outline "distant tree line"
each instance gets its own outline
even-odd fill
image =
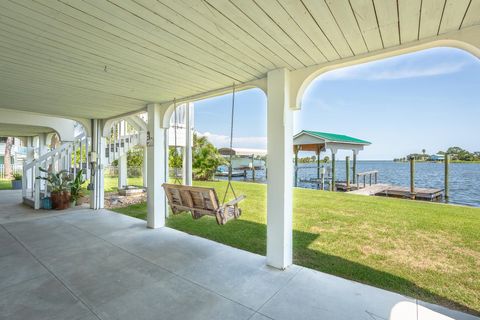
[[[418,161],[433,161],[438,160],[436,156],[440,155],[444,156],[445,154],[449,154],[451,160],[456,161],[480,161],[480,151],[471,152],[459,147],[451,147],[444,151],[438,151],[435,155],[427,154],[424,148],[421,153],[413,153],[401,158],[395,158],[394,161],[408,161],[408,159],[412,157]]]

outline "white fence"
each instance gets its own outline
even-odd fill
[[[23,172],[23,164],[13,164],[11,165],[12,169],[12,174],[20,173],[21,175]],[[4,164],[0,164],[0,179],[5,179],[5,169]]]

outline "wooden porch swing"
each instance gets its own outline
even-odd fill
[[[198,219],[206,215],[215,217],[218,225],[223,225],[232,219],[237,219],[241,214],[241,209],[237,206],[247,196],[243,195],[237,197],[231,182],[232,178],[232,154],[230,152],[228,182],[221,205],[215,189],[208,187],[201,187],[184,185],[180,184],[176,169],[175,172],[175,184],[170,184],[166,183],[162,185],[164,189],[171,209],[174,214],[185,212],[190,212],[193,219]],[[233,130],[234,118],[235,96],[235,84],[233,87],[231,113],[230,148],[232,150],[233,142]],[[229,189],[232,191],[234,198],[232,201],[225,202]],[[175,129],[175,148],[177,148],[176,141],[176,126]],[[176,110],[176,105],[174,102],[174,107]],[[175,112],[175,122],[177,121]]]

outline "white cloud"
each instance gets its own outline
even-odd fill
[[[267,143],[267,137],[257,136],[258,137],[252,136],[254,137],[234,137],[233,142],[234,147],[241,148],[249,148],[262,149],[266,149]],[[210,142],[218,148],[225,147],[229,147],[229,136],[225,135],[220,135],[208,132],[200,133],[202,132],[196,132],[201,136],[206,136]]]
[[[324,80],[350,80],[354,79],[375,80],[387,80],[402,79],[434,76],[454,73],[459,71],[464,67],[465,63],[463,61],[458,63],[444,63],[431,66],[422,66],[407,64],[394,66],[385,64],[369,65],[362,65],[344,68],[329,72],[318,79]]]

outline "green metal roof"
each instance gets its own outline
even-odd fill
[[[362,144],[364,145],[371,144],[371,142],[344,135],[330,133],[313,131],[306,130],[302,130],[299,134],[304,133],[306,133],[323,139],[329,142],[351,143],[358,144]]]

